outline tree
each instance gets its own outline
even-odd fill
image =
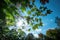
[[[58,27],[56,28],[60,28],[60,18],[57,16],[55,19],[55,23],[56,23]]]
[[[29,33],[26,38],[26,40],[35,40],[35,39],[32,33]]]
[[[51,30],[53,29],[51,29],[46,32],[46,36],[47,36],[55,40],[59,40],[60,39],[60,35],[58,34],[60,34],[60,30],[56,29]]]
[[[24,13],[24,10],[25,12],[27,8],[31,9],[27,11],[28,16],[24,16],[25,19],[26,17],[27,22],[34,27],[31,28],[35,29],[39,27],[37,26],[43,26],[43,24],[41,18],[37,18],[37,17],[42,16],[46,16],[46,15],[51,13],[52,11],[46,7],[41,5],[38,10],[38,8],[37,8],[35,4],[34,5],[35,0],[21,0],[23,1],[19,0],[18,1],[14,0],[16,1],[9,0],[5,0],[1,1],[1,2],[0,6],[1,6],[3,7],[0,7],[2,9],[1,10],[0,12],[2,13],[1,16],[4,16],[0,18],[4,23],[8,25],[12,25],[15,24],[15,20],[14,22],[15,18],[15,14],[16,16],[19,15],[17,11],[15,10],[17,10],[16,5],[18,4],[22,5],[20,6],[20,10]],[[42,1],[44,0],[40,0],[42,3],[41,4],[45,2],[45,3],[49,0]],[[39,24],[34,24],[34,22],[37,22]],[[43,13],[45,11],[47,12],[45,14]],[[31,2],[29,1],[32,1],[32,4],[30,4]],[[31,12],[36,12],[34,14]],[[48,11],[46,11],[46,10],[47,10]],[[31,18],[31,16],[32,16],[32,17]],[[35,17],[36,17],[36,18],[35,19]],[[6,21],[6,22],[5,23],[5,21]]]
[[[44,40],[44,36],[41,32],[39,35],[40,40]]]
[[[46,33],[47,36],[56,40],[58,40],[56,38],[58,30],[57,32],[57,30],[53,30],[49,29]]]
[[[43,5],[50,2],[48,1],[50,0],[40,0],[40,1]]]
[[[19,17],[20,16],[21,17],[21,15],[19,15],[19,13],[18,13],[18,8],[16,7],[17,4],[20,4],[21,6],[20,7],[21,12],[23,12],[24,13],[24,11],[26,11],[27,8],[29,8],[30,10],[27,11],[28,16],[22,16],[23,18],[26,18],[27,21],[29,25],[30,24],[32,26],[32,29],[34,29],[34,30],[39,27],[38,26],[43,26],[42,19],[39,16],[47,16],[48,14],[51,14],[52,11],[43,5],[42,3],[44,3],[45,4],[47,2],[47,0],[44,1],[44,0],[42,1],[42,0],[40,0],[42,5],[41,6],[39,5],[40,7],[38,8],[36,7],[36,5],[34,4],[35,0],[2,0],[0,1],[0,35],[2,36],[0,38],[3,38],[4,35],[6,35],[10,30],[8,29],[8,26],[17,25],[15,24],[15,19],[16,19],[16,17]],[[43,13],[44,11],[46,11],[46,13]],[[34,22],[37,22],[37,24],[34,23]],[[31,2],[32,1],[32,4],[30,4]],[[5,30],[7,30],[7,33],[6,32]],[[34,14],[32,12],[34,12]],[[31,16],[33,16],[31,17]],[[35,18],[35,17],[37,17]],[[39,17],[39,18],[38,17]],[[6,28],[7,28],[7,29]],[[6,33],[6,34],[5,34]],[[4,34],[4,35],[3,34]]]
[[[56,22],[57,26],[55,29],[51,29],[47,30],[46,35],[47,36],[55,40],[59,40],[60,38],[60,34],[59,36],[60,32],[60,18],[58,17],[55,18],[55,24]]]

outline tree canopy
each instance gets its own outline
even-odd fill
[[[52,11],[51,10],[47,8],[47,6],[44,5],[46,4],[49,3],[49,0],[39,0],[41,5],[39,5],[39,7],[37,7],[37,5],[35,5],[35,2],[36,0],[2,0],[0,1],[0,35],[1,35],[0,38],[1,38],[1,40],[3,40],[6,39],[6,36],[7,36],[7,38],[10,38],[10,35],[13,35],[11,36],[12,40],[14,40],[12,37],[14,37],[17,36],[18,33],[17,33],[17,31],[14,29],[13,30],[9,30],[8,27],[13,25],[15,26],[16,24],[15,23],[17,22],[15,21],[16,20],[16,17],[19,17],[19,16],[24,18],[26,18],[27,22],[30,26],[32,26],[32,29],[34,29],[34,30],[37,29],[38,27],[43,26],[42,19],[41,16],[47,16],[48,14],[51,14]],[[18,9],[16,5],[18,5],[19,4],[20,5],[19,7],[23,15],[25,14],[23,14],[25,11],[27,12],[27,16],[25,15],[25,16],[20,15],[20,13],[18,12]],[[21,34],[24,33],[23,31],[19,31]],[[35,24],[34,22],[36,22]],[[13,31],[12,33],[11,31]],[[11,34],[10,33],[11,32]],[[20,30],[20,29],[19,30]],[[29,29],[30,30],[30,29]],[[21,36],[21,35],[20,35]],[[19,37],[19,36],[18,37]],[[7,39],[8,40],[8,39]],[[11,40],[11,39],[10,39]]]

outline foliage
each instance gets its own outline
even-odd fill
[[[60,39],[60,34],[59,36],[60,32],[60,28],[59,30],[57,29],[55,29],[51,30],[51,29],[47,31],[46,34],[47,36],[53,38],[55,40],[56,40]]]
[[[48,1],[50,0],[40,0],[40,1],[43,5],[50,2]]]
[[[16,24],[14,23],[15,22],[15,14],[17,16],[18,12],[17,12],[17,9],[16,6],[18,4],[22,5],[20,6],[20,9],[24,13],[24,11],[26,11],[28,7],[31,10],[27,11],[28,16],[23,16],[26,17],[27,20],[27,22],[33,26],[34,25],[34,22],[39,22],[38,26],[42,26],[43,25],[42,21],[40,21],[41,18],[37,18],[37,17],[39,17],[39,16],[46,16],[47,14],[50,14],[52,11],[46,7],[41,5],[41,6],[39,5],[40,6],[38,9],[35,4],[34,4],[35,0],[19,0],[17,1],[15,0],[15,1],[12,1],[12,0],[3,0],[3,1],[2,0],[0,6],[2,6],[2,7],[0,7],[1,8],[1,12],[2,13],[1,16],[4,16],[4,18],[2,17],[2,18],[0,18],[0,19],[5,19],[1,21],[4,21],[5,20],[6,22],[5,22],[7,25],[13,25],[13,24]],[[44,3],[44,4],[49,1],[47,0],[44,1],[44,0],[40,0],[41,4]],[[43,13],[45,11],[47,12],[45,14]],[[34,14],[32,12],[34,12]],[[33,3],[31,4],[31,3]],[[33,21],[31,22],[31,21]],[[45,3],[44,3],[45,2]],[[31,17],[32,16],[32,17]],[[36,17],[36,18],[35,17]],[[37,27],[36,28],[37,28]]]
[[[16,6],[18,4],[20,4],[20,9],[24,14],[24,10],[25,12],[26,10],[28,15],[29,16],[23,16],[25,19],[26,17],[26,19],[29,25],[30,24],[34,30],[37,28],[39,27],[37,26],[43,26],[42,19],[41,20],[40,16],[48,16],[46,15],[51,14],[52,11],[43,5],[44,4],[45,4],[49,1],[47,0],[43,1],[45,0],[40,0],[41,4],[42,5],[38,5],[41,7],[37,8],[35,4],[34,5],[35,0],[1,0],[0,3],[0,39],[3,40],[9,40],[7,39],[12,40],[18,40],[19,38],[20,37],[16,35],[19,34],[17,32],[14,28],[14,30],[9,30],[8,27],[9,26],[15,25],[14,26],[16,25],[15,22],[16,17],[22,16],[20,14],[19,16],[18,10]],[[25,32],[19,31],[21,34],[20,36]],[[31,9],[29,10],[27,12],[27,8]],[[46,13],[42,13],[45,11],[46,11]],[[37,22],[37,24],[33,23],[36,22]],[[31,5],[31,3],[32,3],[32,4]],[[39,18],[38,19],[38,17],[39,17]],[[10,35],[10,33],[11,33],[11,34]],[[14,39],[15,38],[17,39]]]
[[[58,17],[56,17],[55,22],[57,24],[57,28],[53,29],[51,29],[47,30],[46,35],[49,37],[54,39],[55,40],[59,40],[60,38],[60,34],[59,36],[60,32],[60,18]]]
[[[48,30],[46,33],[47,36],[55,39],[57,34],[57,30]]]
[[[55,24],[56,23],[58,27],[56,28],[60,28],[60,18],[57,16],[55,20]]]
[[[34,37],[32,33],[29,33],[26,38],[25,40],[34,40]]]

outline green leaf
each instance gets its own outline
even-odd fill
[[[35,19],[37,23],[39,19],[37,18],[35,18]]]
[[[38,28],[38,24],[36,24],[33,26],[33,30],[37,29]]]
[[[47,10],[46,14],[47,12],[47,14],[51,14],[52,11],[51,10]]]
[[[26,18],[28,25],[29,23],[29,22],[31,19],[28,15]]]
[[[20,7],[20,8],[22,12],[26,11],[26,8],[24,7]]]
[[[39,26],[43,26],[43,24],[44,23],[40,22]]]
[[[20,29],[18,29],[19,36],[20,34],[21,36],[25,34],[24,31],[23,31]]]
[[[31,13],[30,9],[28,12],[27,10],[28,15],[32,14]]]
[[[28,29],[29,32],[31,29]]]
[[[30,5],[28,6],[31,8],[34,6]]]
[[[32,12],[36,11],[36,7],[32,7],[34,8],[31,8],[31,12]]]

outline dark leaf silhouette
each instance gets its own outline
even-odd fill
[[[39,1],[43,4],[49,3],[49,0],[41,0]]]

